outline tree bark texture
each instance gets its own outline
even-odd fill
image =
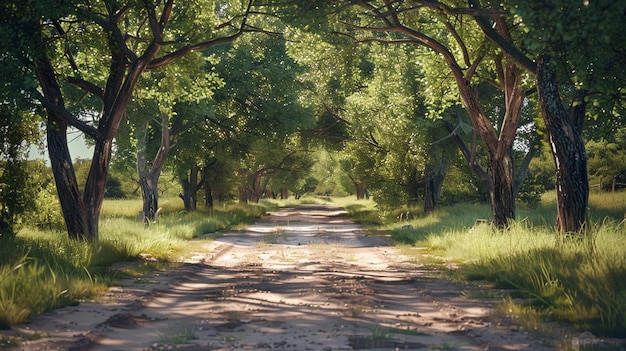
[[[61,207],[69,238],[84,240],[97,239],[97,232],[90,234],[87,211],[82,195],[79,189],[67,143],[67,122],[59,116],[57,111],[52,108],[47,108],[47,116],[46,131],[49,156]],[[64,100],[54,71],[47,58],[41,58],[36,68],[37,76],[45,98],[64,111]]]
[[[501,227],[506,227],[510,224],[509,222],[515,218],[514,178],[514,171],[512,155],[512,151],[510,149],[509,152],[496,159],[491,159],[491,178],[493,181],[493,190],[490,194],[491,198],[493,219],[496,226]]]
[[[579,233],[586,223],[589,189],[587,166],[587,158],[582,135],[582,124],[586,107],[583,97],[583,92],[579,92],[569,111],[563,105],[559,91],[557,77],[555,71],[550,67],[549,58],[542,56],[537,60],[537,89],[539,97],[539,101],[556,167],[557,213],[557,231],[565,233]]]
[[[186,211],[195,211],[197,207],[198,176],[199,168],[195,163],[189,170],[188,174],[185,178],[181,179],[181,183],[183,190],[181,197],[184,203],[184,207]]]
[[[261,179],[264,171],[258,171],[248,176],[247,188],[246,191],[247,196],[247,200],[253,203],[258,203],[261,197],[263,192],[261,184]]]
[[[169,126],[169,119],[166,113],[162,113],[161,118],[161,143],[159,149],[150,165],[148,166],[146,150],[146,140],[148,125],[147,123],[138,135],[137,164],[137,169],[140,187],[142,191],[143,209],[143,217],[146,222],[155,221],[158,208],[158,182],[166,158],[169,152],[170,145]]]

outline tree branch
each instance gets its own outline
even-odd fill
[[[67,82],[76,86],[89,93],[102,99],[104,98],[104,92],[101,88],[90,82],[84,80],[84,79],[76,77],[69,77],[65,79],[67,80]]]
[[[537,64],[529,58],[503,36],[492,27],[485,17],[485,15],[479,12],[475,15],[473,15],[475,20],[485,35],[508,55],[524,68],[533,73],[536,73],[537,69]],[[478,9],[479,5],[477,0],[468,0],[471,6]]]
[[[44,108],[52,112],[57,116],[65,121],[70,125],[76,128],[96,140],[100,139],[102,136],[100,132],[94,127],[77,118],[70,113],[64,108],[47,100],[46,98],[37,92],[36,94],[38,99]]]
[[[234,34],[197,43],[184,46],[159,58],[152,60],[145,69],[153,69],[161,67],[181,58],[190,52],[202,50],[224,43],[233,41],[247,31],[258,31],[256,30],[246,30],[247,26],[247,19],[251,11],[253,0],[249,0],[246,10],[243,15],[242,21],[237,30]],[[230,21],[218,28],[230,25]],[[168,0],[168,3],[173,3],[173,0]],[[162,44],[162,37],[160,42],[158,43]]]
[[[126,44],[125,36],[122,33],[117,24],[123,18],[127,11],[127,7],[123,7],[123,8],[117,11],[113,11],[108,1],[104,1],[107,8],[109,19],[105,20],[99,17],[95,17],[94,21],[104,29],[108,31],[112,34],[117,46],[124,55],[131,61],[137,60],[137,56]]]

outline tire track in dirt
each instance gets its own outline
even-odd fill
[[[328,206],[305,205],[276,211],[244,230],[225,233],[193,255],[193,259],[181,268],[153,275],[141,285],[128,283],[110,291],[111,303],[87,304],[56,310],[23,327],[21,331],[48,336],[27,343],[22,350],[64,349],[73,350],[343,350],[363,349],[380,350],[412,349],[437,350],[552,350],[547,339],[537,338],[510,325],[500,326],[490,322],[493,301],[468,299],[464,297],[473,287],[435,277],[432,272],[417,263],[411,263],[383,239],[365,235],[358,225],[346,219],[342,209]]]

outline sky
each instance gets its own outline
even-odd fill
[[[85,159],[91,159],[93,155],[93,147],[86,145],[84,138],[82,133],[78,132],[68,132],[68,146],[70,150],[71,159],[74,160],[78,158]],[[49,160],[48,153],[46,148],[43,152],[34,146],[30,147],[28,159],[44,159],[49,166]],[[44,138],[44,145],[45,143],[45,136]]]

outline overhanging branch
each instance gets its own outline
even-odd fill
[[[94,127],[77,118],[70,113],[66,109],[47,100],[43,95],[37,94],[38,99],[47,111],[52,113],[66,122],[77,129],[96,140],[100,139],[102,136],[100,132]]]

